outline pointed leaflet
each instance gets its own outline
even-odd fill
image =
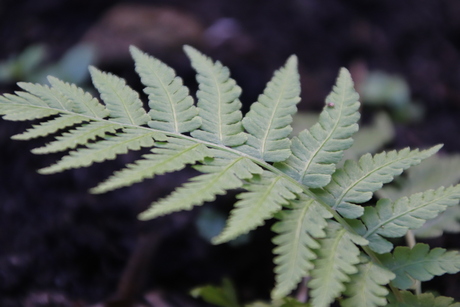
[[[102,193],[122,187],[131,185],[134,183],[139,182],[146,178],[153,178],[154,176],[182,169],[188,164],[193,164],[198,161],[202,161],[207,156],[209,156],[207,148],[202,144],[183,139],[173,138],[169,138],[167,142],[157,144],[157,147],[151,150],[152,154],[143,155],[143,159],[137,161],[133,164],[130,164],[122,170],[116,172],[109,178],[90,191],[93,193]]]
[[[326,233],[322,230],[327,226],[326,218],[330,218],[333,216],[312,199],[307,198],[304,196],[299,200],[291,201],[292,209],[287,209],[280,212],[277,216],[280,221],[273,226],[272,230],[278,234],[272,241],[276,246],[273,252],[277,255],[274,260],[275,264],[275,275],[276,285],[271,295],[273,299],[281,298],[287,295],[293,290],[303,277],[307,275],[308,271],[313,268],[312,260],[316,259],[316,254],[311,250],[321,247],[316,239],[325,237]]]
[[[382,237],[399,237],[404,236],[409,229],[415,229],[423,225],[426,220],[436,217],[439,213],[444,211],[449,206],[453,206],[459,203],[460,196],[460,185],[447,188],[442,187],[436,190],[429,190],[425,192],[412,195],[409,198],[405,197],[393,202],[387,199],[382,199],[378,201],[376,207],[366,207],[364,215],[361,218],[364,224],[353,225],[356,231],[369,241],[369,247],[377,253],[385,253],[390,251],[394,245]]]
[[[370,307],[385,306],[387,305],[387,301],[386,297],[389,293],[388,289],[384,286],[388,284],[391,280],[395,278],[395,274],[387,269],[375,264],[373,261],[366,260],[357,266],[358,270],[357,274],[350,275],[350,282],[346,284],[346,288],[343,293],[348,297],[341,301],[341,307],[354,307],[363,306]]]
[[[310,290],[311,302],[314,307],[328,307],[345,289],[344,283],[350,280],[349,275],[356,273],[358,271],[355,265],[360,262],[359,257],[360,251],[355,244],[366,245],[367,241],[359,236],[350,233],[338,223],[333,222],[329,222],[326,237],[320,240],[320,247],[315,251],[318,258],[313,261],[314,268],[310,273],[311,279],[308,284]]]
[[[408,147],[400,151],[393,151],[380,153],[373,156],[367,154],[361,157],[358,162],[351,160],[347,160],[342,169],[339,169],[333,174],[331,182],[322,190],[315,190],[315,193],[326,203],[346,218],[357,218],[363,214],[364,208],[353,204],[363,203],[371,199],[373,193],[382,187],[382,185],[391,181],[404,170],[413,165],[419,164],[422,160],[432,155],[438,151],[441,145],[439,145],[424,151],[415,150],[411,151]]]
[[[447,273],[454,274],[460,271],[460,254],[456,251],[447,251],[442,248],[435,248],[431,250],[427,244],[418,243],[412,248],[400,246],[396,247],[393,254],[386,254],[379,256],[383,265],[396,274],[396,278],[391,283],[402,290],[410,288],[413,284],[413,279],[421,281],[426,281],[430,280],[435,276],[439,276]]]
[[[343,156],[343,151],[347,149],[352,145],[353,141],[351,137],[358,129],[357,122],[360,116],[358,110],[360,105],[358,101],[359,96],[355,91],[353,87],[353,82],[349,73],[346,69],[342,68],[337,79],[336,84],[332,92],[326,99],[327,104],[320,115],[319,122],[312,127],[309,131],[305,130],[300,133],[298,137],[293,138],[291,147],[292,153],[288,160],[277,165],[277,167],[299,182],[311,188],[317,188],[322,187],[328,184],[331,178],[331,174],[335,172],[335,164],[341,160]]]
[[[154,141],[153,138],[157,131],[151,131],[132,128],[125,128],[122,133],[112,136],[107,136],[106,139],[93,143],[88,144],[86,148],[79,149],[71,152],[53,165],[39,170],[39,173],[48,174],[59,172],[68,169],[88,166],[95,162],[101,162],[107,160],[114,159],[117,154],[123,154],[128,152],[128,150],[138,150],[142,147],[150,147],[154,145]]]
[[[167,197],[158,201],[140,215],[140,219],[145,220],[173,212],[184,210],[190,210],[193,206],[200,205],[208,201],[213,201],[217,195],[222,195],[226,194],[227,190],[239,188],[243,185],[242,179],[250,179],[253,175],[262,173],[262,169],[250,160],[243,157],[234,156],[222,158],[216,157],[207,163],[194,167],[205,174],[194,177]]]
[[[149,95],[149,107],[152,109],[148,112],[152,120],[147,124],[152,128],[171,132],[180,133],[192,131],[200,127],[201,123],[196,107],[193,104],[193,99],[189,94],[188,88],[183,85],[181,78],[177,77],[174,70],[159,60],[142,52],[131,45],[130,51],[136,63],[136,72],[140,75],[142,83],[147,87],[143,91]]]
[[[71,101],[57,90],[44,85],[30,83],[20,82],[17,84],[22,88],[29,92],[30,94],[34,95],[42,100],[48,107],[62,111],[73,111],[73,105]]]
[[[211,59],[205,56],[190,46],[185,46],[184,49],[191,61],[194,68],[197,72],[197,80],[199,84],[199,90],[197,94],[198,100],[197,104],[202,123],[200,129],[196,130],[191,133],[193,137],[217,144],[222,144],[228,146],[237,146],[243,144],[247,138],[243,130],[241,122],[242,117],[241,108],[241,103],[238,99],[241,93],[241,89],[237,86],[235,81],[231,78],[229,70],[218,61],[214,63]]]
[[[218,244],[232,240],[240,235],[244,234],[257,227],[263,225],[264,220],[271,218],[273,214],[280,210],[283,205],[287,205],[289,200],[293,200],[297,197],[294,193],[298,194],[302,192],[300,188],[280,175],[276,176],[272,173],[265,171],[258,180],[254,179],[250,181],[242,187],[248,191],[237,195],[239,201],[235,203],[235,207],[231,212],[225,229],[219,236],[213,239],[213,243]]]
[[[12,139],[21,140],[27,140],[35,138],[42,137],[52,134],[60,130],[89,120],[89,119],[79,115],[72,115],[64,114],[59,117],[54,118],[47,121],[42,122],[41,124],[35,125],[24,132],[23,133],[12,136]]]
[[[108,110],[101,104],[99,102],[96,98],[92,97],[89,93],[78,87],[74,84],[70,84],[62,81],[54,77],[49,76],[48,80],[52,86],[52,88],[58,91],[71,102],[73,107],[73,111],[79,114],[101,119],[107,117],[109,114]]]
[[[400,291],[400,299],[402,299],[402,302],[395,299],[394,296],[390,296],[390,304],[387,305],[387,307],[460,307],[460,303],[454,303],[454,299],[449,297],[441,296],[435,296],[431,293],[424,293],[416,295],[409,291]]]
[[[122,78],[120,78],[112,74],[103,72],[93,67],[90,67],[90,71],[93,83],[100,93],[102,99],[105,103],[107,108],[110,113],[111,120],[118,123],[140,126],[147,123],[149,119],[149,117],[143,108],[142,103],[137,92],[131,89]]]
[[[25,92],[16,92],[16,95],[6,94],[4,96],[0,96],[0,114],[3,115],[3,119],[7,120],[16,121],[23,121],[28,120],[39,119],[53,115],[58,114],[60,111],[56,109],[52,109],[47,106],[46,103],[39,98],[35,96]]]
[[[86,144],[90,141],[95,140],[99,137],[104,138],[108,133],[115,134],[117,130],[122,128],[122,125],[118,124],[114,124],[109,122],[103,121],[95,121],[75,128],[76,129],[71,130],[68,132],[64,132],[61,136],[57,136],[55,140],[49,143],[42,147],[36,148],[31,151],[35,154],[44,154],[58,152],[63,151],[77,147],[78,145],[82,145]],[[157,138],[158,133],[156,133],[154,138]]]
[[[249,133],[248,139],[245,145],[240,148],[240,150],[262,160],[270,162],[276,162],[283,161],[291,155],[289,135],[292,130],[290,125],[292,121],[292,116],[297,110],[296,105],[300,100],[300,88],[299,75],[297,69],[297,57],[291,56],[284,67],[274,73],[273,77],[266,87],[263,94],[259,96],[258,101],[252,104],[250,110],[245,116],[243,120],[243,126]]]

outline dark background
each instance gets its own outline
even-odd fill
[[[0,5],[0,60],[19,53],[31,44],[46,44],[48,62],[56,61],[70,48],[82,42],[93,44],[98,55],[96,66],[124,77],[137,91],[141,89],[127,50],[131,43],[170,64],[191,88],[195,90],[194,73],[181,49],[182,44],[190,44],[228,66],[243,91],[244,110],[255,100],[274,70],[281,66],[291,53],[299,57],[303,93],[299,109],[306,111],[319,111],[340,67],[349,67],[357,83],[367,71],[378,70],[401,75],[409,84],[413,98],[423,105],[426,114],[421,121],[396,125],[396,136],[390,147],[401,148],[405,146],[422,147],[444,142],[443,153],[460,152],[460,2],[455,0],[374,0],[285,0],[112,1],[106,0],[1,0]],[[43,140],[22,142],[10,140],[11,136],[24,130],[29,124],[0,121],[0,306],[87,306],[107,302],[127,306],[129,300],[148,306],[206,306],[186,295],[188,290],[204,283],[218,284],[223,276],[230,276],[237,286],[242,300],[267,299],[273,283],[272,260],[269,225],[254,232],[250,244],[238,246],[212,246],[197,233],[194,221],[200,210],[175,214],[149,222],[138,222],[136,216],[157,198],[165,195],[189,176],[191,170],[160,177],[104,195],[91,195],[86,191],[125,163],[139,157],[140,153],[130,153],[114,161],[49,176],[38,175],[35,170],[53,163],[60,155],[35,156],[29,150],[43,145]],[[436,281],[437,291],[459,299],[460,280],[453,275]],[[232,197],[221,197],[214,205],[224,212],[229,211]],[[435,242],[458,248],[458,236],[449,235]],[[3,83],[0,92],[11,92],[17,89],[14,83]],[[142,269],[138,273],[132,266],[141,263]]]

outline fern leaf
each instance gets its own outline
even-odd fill
[[[197,81],[199,82],[198,101],[197,105],[202,122],[200,129],[192,132],[192,136],[202,140],[208,141],[217,144],[222,144],[228,146],[237,146],[242,144],[246,141],[247,137],[243,130],[242,124],[241,102],[238,100],[242,90],[230,76],[229,70],[218,61],[214,63],[211,59],[202,54],[190,46],[185,46],[184,49],[191,61],[194,68],[197,72]]]
[[[356,227],[356,230],[361,233],[363,237],[369,240],[369,247],[377,253],[385,253],[390,251],[394,245],[382,237],[399,237],[404,236],[408,229],[414,229],[420,227],[427,220],[433,218],[443,211],[449,206],[454,206],[459,202],[460,194],[460,184],[452,187],[446,188],[442,187],[436,190],[429,190],[425,192],[412,195],[409,198],[405,197],[393,202],[387,199],[382,199],[378,201],[376,207],[366,207],[362,220],[367,229],[363,232],[363,228]]]
[[[387,301],[386,296],[388,295],[389,291],[384,285],[388,284],[391,280],[395,278],[395,274],[387,269],[380,266],[369,260],[366,260],[357,266],[359,272],[350,276],[350,282],[346,284],[346,290],[342,293],[349,297],[340,302],[342,307],[351,307],[364,306],[368,307],[387,306]]]
[[[237,197],[239,201],[235,203],[235,207],[231,212],[225,229],[219,236],[213,239],[213,243],[218,244],[232,240],[240,235],[244,234],[257,227],[263,225],[264,220],[271,218],[273,214],[280,210],[283,205],[287,205],[289,201],[297,198],[296,194],[302,193],[302,189],[290,182],[280,175],[276,176],[269,172],[264,172],[259,180],[250,180],[247,184],[242,187],[249,192],[240,193]]]
[[[201,121],[198,116],[198,111],[193,104],[193,98],[189,95],[189,91],[187,87],[183,86],[182,79],[177,77],[174,70],[159,60],[144,53],[131,45],[131,53],[136,63],[136,72],[140,75],[142,83],[147,87],[143,91],[149,95],[149,106],[151,109],[148,113],[152,120],[148,124],[151,128],[178,133],[189,132],[194,130],[201,126]]]
[[[58,117],[54,118],[34,126],[23,133],[12,136],[12,139],[19,140],[29,140],[35,138],[46,136],[54,133],[60,130],[89,120],[87,118],[77,115],[69,115],[65,114]]]
[[[290,125],[292,121],[292,116],[297,110],[296,104],[300,101],[300,88],[299,75],[297,69],[297,58],[291,55],[284,67],[274,73],[273,77],[266,87],[262,95],[259,96],[258,101],[252,104],[250,110],[245,116],[243,120],[243,126],[249,133],[248,139],[245,145],[239,148],[240,150],[262,160],[269,162],[276,162],[283,161],[291,155],[289,135],[292,130]]]
[[[90,67],[90,71],[94,86],[97,88],[101,95],[102,100],[105,102],[107,108],[110,113],[111,120],[118,123],[134,125],[138,126],[146,124],[149,119],[149,117],[143,108],[142,103],[137,92],[136,92],[127,86],[124,80],[112,74],[103,72],[93,67]]]
[[[343,151],[347,149],[352,145],[353,141],[351,137],[358,129],[357,122],[360,116],[358,110],[360,105],[358,100],[359,96],[355,91],[353,87],[353,82],[349,73],[346,69],[341,69],[334,88],[332,92],[326,99],[327,104],[324,108],[320,115],[319,121],[309,130],[305,130],[300,133],[298,137],[293,137],[291,148],[292,154],[287,161],[277,164],[278,168],[299,182],[311,188],[319,188],[328,184],[335,169],[335,164],[341,160],[343,156]]]
[[[52,86],[52,88],[58,91],[71,102],[73,107],[73,111],[79,114],[100,119],[107,117],[109,115],[109,111],[95,98],[93,97],[87,92],[73,84],[66,83],[54,77],[49,76],[48,80]]]
[[[118,134],[114,136],[109,136],[104,140],[92,144],[88,144],[88,147],[78,150],[72,151],[55,164],[39,170],[39,173],[44,174],[49,174],[59,172],[68,169],[88,166],[95,162],[101,162],[107,160],[114,159],[117,154],[123,154],[128,152],[128,150],[137,150],[143,147],[150,147],[154,145],[154,139],[155,131],[151,131],[132,128],[125,128],[122,134]]]
[[[78,127],[68,132],[64,132],[61,136],[57,136],[55,140],[42,147],[36,148],[32,150],[32,153],[37,154],[44,154],[58,152],[63,151],[77,147],[79,145],[83,145],[87,144],[90,140],[95,140],[99,137],[104,138],[108,133],[115,134],[117,130],[121,129],[122,125],[118,124],[114,124],[109,122],[103,121],[95,121]],[[157,138],[157,135],[154,137]]]
[[[183,210],[190,210],[193,206],[200,205],[207,201],[213,201],[217,195],[225,195],[227,190],[239,188],[243,185],[243,179],[250,179],[253,175],[262,173],[262,169],[247,158],[237,156],[232,158],[215,158],[206,164],[194,167],[205,174],[199,176],[193,177],[190,181],[174,191],[171,195],[153,204],[151,208],[142,213],[138,218],[145,220],[153,218],[173,212]]]
[[[34,95],[43,101],[48,107],[62,111],[73,111],[73,105],[71,101],[58,91],[45,85],[36,84],[23,82],[19,82],[18,85],[19,86],[27,91],[31,94]]]
[[[122,187],[131,185],[134,183],[139,182],[146,178],[153,178],[154,176],[182,169],[188,164],[193,164],[198,161],[202,161],[205,157],[209,156],[207,148],[202,144],[182,139],[173,138],[169,138],[167,143],[157,144],[157,147],[151,150],[153,154],[143,155],[144,159],[136,161],[136,163],[128,165],[127,168],[117,172],[108,179],[91,190],[92,193],[102,193]]]
[[[366,245],[367,241],[358,236],[350,233],[338,223],[329,222],[326,233],[326,237],[320,240],[320,246],[316,251],[317,259],[313,261],[314,268],[310,273],[311,279],[308,285],[311,289],[310,293],[311,297],[311,303],[316,307],[328,307],[345,289],[344,283],[350,280],[349,275],[356,273],[359,270],[355,267],[360,261],[359,257],[360,251],[355,244]]]
[[[0,96],[0,114],[3,115],[3,119],[7,120],[16,121],[21,121],[39,119],[54,115],[59,113],[59,110],[50,108],[45,104],[42,100],[35,96],[25,92],[16,92],[16,95],[6,94],[4,96]]]
[[[394,298],[391,299],[391,303],[386,307],[460,307],[460,303],[454,303],[454,299],[449,297],[439,296],[435,297],[432,293],[424,293],[416,295],[408,291],[401,291],[400,294],[402,301],[398,301]]]
[[[391,282],[394,286],[404,290],[410,288],[413,284],[413,279],[421,281],[426,281],[430,280],[435,276],[439,276],[447,273],[454,274],[460,271],[460,254],[456,251],[447,251],[442,248],[435,248],[431,250],[427,244],[419,243],[412,248],[401,246],[396,247],[393,254],[385,254],[380,256],[383,265],[396,274],[396,278]]]
[[[394,177],[402,173],[402,171],[410,167],[419,163],[424,159],[434,154],[440,149],[441,144],[425,151],[413,150],[406,148],[400,151],[393,151],[380,153],[373,156],[366,154],[360,158],[358,162],[351,160],[346,161],[343,168],[338,170],[333,174],[331,182],[322,190],[314,191],[320,198],[343,216],[350,219],[359,217],[363,214],[364,208],[355,204],[363,203],[371,199],[374,192],[381,188],[384,184],[392,181]]]
[[[316,259],[316,255],[312,250],[321,247],[316,239],[325,237],[326,234],[323,229],[327,226],[326,218],[331,218],[332,215],[312,199],[308,199],[304,195],[302,199],[291,201],[292,209],[280,211],[277,217],[280,221],[275,224],[272,229],[278,235],[272,240],[276,247],[273,252],[277,255],[274,260],[275,264],[275,275],[276,285],[271,295],[273,299],[281,298],[289,294],[313,266],[312,260]]]

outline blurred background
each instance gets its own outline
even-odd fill
[[[302,87],[302,99],[294,125],[295,132],[308,127],[322,107],[341,66],[347,67],[351,72],[363,102],[362,131],[354,149],[346,154],[349,159],[366,152],[410,146],[424,148],[440,143],[445,143],[440,156],[411,176],[422,180],[410,187],[404,177],[379,196],[390,197],[425,187],[456,183],[460,176],[458,171],[460,146],[460,2],[456,0],[347,0],[239,0],[153,1],[75,0],[0,0],[0,93],[15,92],[17,80],[46,83],[46,75],[53,75],[92,91],[86,66],[93,65],[127,79],[129,85],[140,92],[142,88],[128,52],[129,45],[134,45],[171,65],[195,94],[195,74],[181,49],[184,44],[192,45],[230,68],[233,77],[243,89],[242,100],[245,112],[263,90],[274,70],[280,67],[291,53],[298,56]],[[230,195],[191,211],[178,213],[148,222],[139,222],[135,217],[158,198],[164,196],[189,177],[193,170],[159,177],[104,195],[90,195],[88,190],[124,164],[138,158],[143,152],[128,153],[112,161],[55,175],[38,175],[35,170],[53,163],[60,155],[35,156],[29,151],[50,140],[14,141],[9,137],[24,130],[30,124],[0,121],[0,306],[6,306],[205,306],[209,305],[188,295],[189,290],[202,284],[220,284],[223,277],[228,277],[234,283],[240,299],[245,302],[268,298],[273,285],[270,222],[248,236],[221,246],[212,246],[208,239],[221,230],[234,198]],[[450,220],[439,220],[436,235],[431,228],[420,239],[435,246],[458,248],[459,213],[456,209],[449,214]],[[447,276],[432,283],[426,283],[426,288],[459,299],[460,280],[458,276]]]

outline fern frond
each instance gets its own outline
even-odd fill
[[[130,51],[136,63],[136,72],[140,75],[142,83],[147,87],[143,90],[149,97],[149,106],[151,109],[148,113],[153,121],[148,121],[149,126],[155,129],[179,133],[189,132],[194,130],[201,126],[201,120],[198,116],[198,111],[194,104],[193,98],[189,94],[188,88],[184,86],[181,78],[177,77],[174,70],[159,60],[144,53],[132,45]]]
[[[198,100],[197,105],[202,122],[201,127],[197,130],[191,132],[191,135],[196,138],[217,144],[222,144],[228,146],[237,146],[242,144],[246,141],[247,137],[243,130],[241,122],[242,118],[242,114],[240,110],[242,103],[238,100],[242,90],[230,76],[229,70],[218,61],[214,63],[211,59],[189,46],[185,46],[184,49],[191,61],[194,68],[197,72],[197,80],[199,84],[199,90],[197,94]]]
[[[291,147],[292,155],[284,162],[277,164],[278,168],[299,182],[311,188],[319,188],[328,184],[335,169],[335,164],[341,160],[343,156],[343,151],[347,149],[352,145],[353,141],[351,137],[358,129],[357,121],[360,117],[358,110],[360,105],[358,100],[359,96],[355,91],[353,87],[353,82],[349,73],[346,69],[341,69],[332,93],[326,99],[327,103],[320,115],[319,121],[311,129],[300,132],[299,136],[293,138]]]
[[[418,243],[411,250],[409,247],[401,246],[396,247],[393,254],[386,254],[379,256],[383,265],[396,274],[396,278],[392,282],[393,285],[404,290],[410,288],[414,282],[413,280],[426,281],[430,280],[435,276],[442,275],[446,273],[453,274],[460,271],[460,254],[456,251],[447,251],[442,248],[435,248],[431,250],[427,244]]]
[[[12,136],[12,139],[19,140],[29,140],[35,138],[46,136],[54,133],[60,130],[89,120],[87,118],[77,115],[70,115],[64,114],[59,117],[54,118],[36,125],[22,133]]]
[[[366,154],[361,157],[358,162],[351,160],[347,160],[342,168],[337,170],[333,175],[331,181],[324,189],[315,191],[316,194],[320,196],[322,200],[328,204],[346,218],[357,218],[363,214],[364,208],[355,204],[363,203],[371,199],[374,192],[381,188],[384,184],[392,181],[394,177],[400,174],[411,166],[418,164],[424,159],[434,154],[440,149],[441,145],[439,145],[423,151],[406,149],[399,151],[382,152],[373,156]]]
[[[289,135],[292,130],[290,125],[292,121],[292,116],[297,110],[296,104],[300,101],[300,86],[299,75],[297,69],[297,58],[291,55],[284,67],[275,72],[273,77],[266,87],[262,95],[259,96],[258,101],[252,104],[250,110],[245,116],[243,120],[243,126],[249,134],[246,144],[238,148],[242,151],[262,160],[269,162],[276,162],[283,161],[291,155]]]
[[[57,136],[55,140],[46,145],[32,150],[32,153],[37,154],[45,154],[63,151],[77,147],[79,145],[86,145],[90,140],[95,140],[99,137],[104,138],[108,134],[115,134],[117,130],[122,129],[123,125],[102,121],[95,121],[75,128],[68,132],[64,132],[61,136]],[[158,140],[160,133],[156,133],[155,138]]]
[[[17,121],[21,121],[39,119],[45,118],[54,115],[58,114],[60,111],[56,109],[49,108],[42,100],[35,96],[25,92],[16,92],[16,95],[6,94],[0,97],[0,113],[5,120]]]
[[[356,227],[357,232],[369,241],[369,247],[376,252],[382,254],[390,251],[394,245],[382,237],[399,237],[404,236],[408,229],[414,229],[420,227],[427,220],[433,218],[448,207],[458,204],[460,197],[460,184],[452,187],[446,188],[442,187],[436,190],[429,190],[425,192],[412,195],[409,198],[405,197],[393,202],[387,199],[382,199],[377,202],[376,207],[366,207],[363,215],[361,218],[365,226],[366,230],[360,227]]]
[[[286,179],[282,176],[277,176],[267,171],[260,176],[259,180],[252,179],[242,187],[248,191],[237,195],[239,201],[235,203],[235,207],[231,212],[225,229],[219,236],[213,239],[213,243],[218,244],[232,240],[240,235],[244,234],[257,227],[263,225],[264,220],[271,218],[273,214],[279,211],[283,205],[287,205],[289,201],[295,199],[303,190]]]
[[[388,303],[386,297],[390,291],[383,285],[387,285],[391,280],[395,278],[395,274],[387,269],[380,266],[366,258],[357,266],[358,270],[357,274],[350,275],[350,282],[346,284],[346,290],[342,293],[349,297],[340,302],[342,307],[355,307],[362,306],[371,307],[384,306]]]
[[[239,188],[243,185],[243,180],[252,178],[254,174],[262,174],[262,169],[247,158],[235,156],[232,158],[221,158],[217,157],[202,165],[195,166],[195,168],[205,174],[191,178],[191,180],[175,190],[171,195],[156,202],[147,210],[140,214],[139,219],[146,220],[173,212],[183,210],[190,210],[193,206],[200,205],[207,201],[213,201],[217,195],[224,195],[229,190]]]
[[[345,289],[344,283],[348,282],[350,279],[349,275],[356,273],[359,270],[355,267],[360,261],[359,257],[360,251],[355,244],[366,245],[367,241],[359,236],[350,233],[338,223],[333,222],[329,222],[326,233],[326,237],[320,240],[320,247],[315,250],[318,258],[313,261],[314,268],[310,273],[311,279],[308,284],[310,290],[311,302],[314,307],[328,307]]]
[[[400,291],[400,299],[403,301],[397,301],[395,298],[391,299],[391,303],[386,307],[460,307],[460,303],[454,303],[454,299],[449,297],[439,296],[435,297],[432,293],[424,293],[416,295],[411,292],[407,291]]]
[[[138,93],[130,88],[123,79],[110,73],[103,72],[93,67],[90,67],[90,71],[93,83],[100,93],[102,99],[105,103],[110,115],[112,121],[123,124],[135,125],[138,126],[146,124],[150,118],[147,114],[143,107],[142,102],[139,98]]]
[[[124,169],[115,173],[109,178],[90,191],[93,193],[104,193],[121,187],[128,186],[141,181],[146,178],[153,178],[154,176],[183,169],[188,164],[193,164],[199,161],[203,161],[205,157],[210,157],[209,150],[202,144],[183,139],[169,138],[167,142],[157,144],[157,147],[151,150],[152,154],[144,155],[142,160],[139,160],[134,163],[129,165]]]
[[[326,236],[324,229],[327,225],[326,219],[331,218],[332,215],[312,199],[307,198],[303,195],[302,199],[291,201],[292,209],[280,211],[276,217],[280,220],[271,229],[278,234],[272,241],[276,246],[273,252],[277,255],[274,260],[275,266],[275,277],[276,283],[271,295],[275,299],[281,298],[289,294],[313,266],[312,260],[316,259],[316,255],[312,250],[321,247],[317,240]]]
[[[73,151],[68,154],[55,164],[45,168],[40,169],[39,173],[44,174],[48,174],[60,172],[68,169],[88,166],[96,162],[100,162],[113,159],[119,154],[123,154],[128,152],[128,150],[138,150],[142,147],[150,147],[154,145],[154,139],[157,131],[152,131],[133,128],[125,128],[122,133],[111,136],[107,136],[106,139],[92,144],[88,144],[86,148]]]
[[[95,98],[93,97],[87,92],[73,84],[70,84],[49,75],[48,80],[52,86],[52,88],[56,90],[69,100],[72,104],[72,110],[77,113],[85,116],[92,117],[99,119],[105,118],[109,115],[109,111]]]

